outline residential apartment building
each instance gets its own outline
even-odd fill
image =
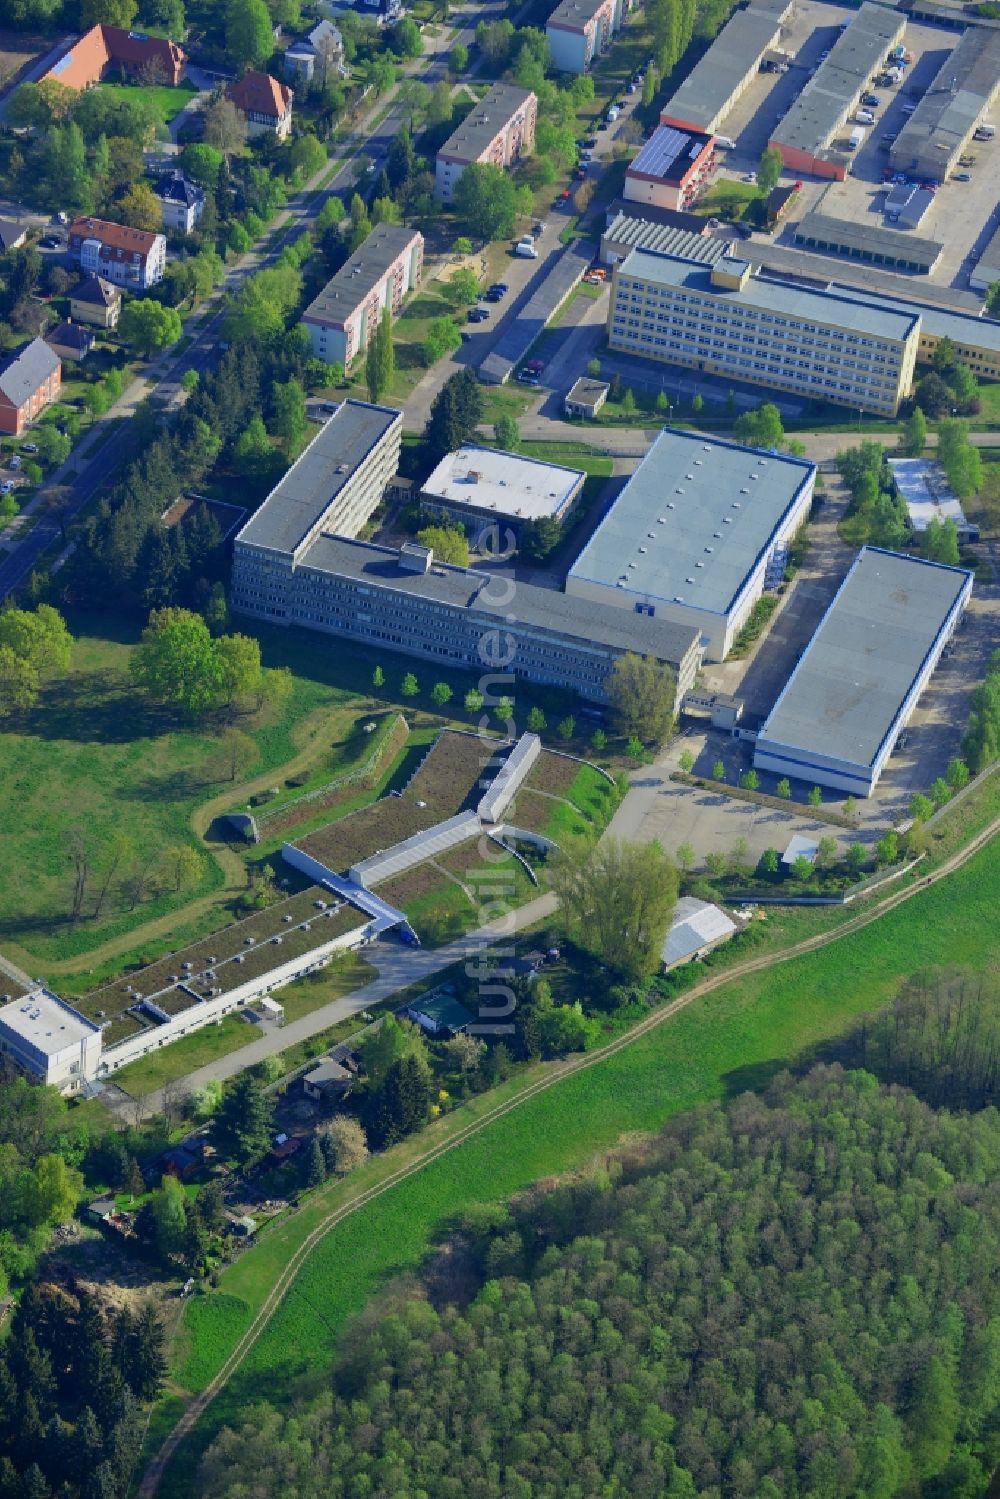
[[[248,136],[252,138],[267,133],[273,134],[280,140],[285,140],[290,135],[292,120],[293,90],[266,73],[250,69],[239,81],[227,85],[226,96],[245,117]]]
[[[134,290],[145,290],[159,283],[164,275],[166,260],[166,240],[163,233],[139,230],[101,219],[80,217],[69,228],[68,253],[78,261],[83,271],[95,274],[112,283]]]
[[[456,185],[466,167],[473,163],[493,164],[503,168],[511,167],[524,154],[530,151],[534,141],[538,100],[535,93],[500,81],[495,84],[437,152],[435,194],[439,201],[451,203]]]
[[[20,349],[0,359],[0,432],[18,437],[47,405],[58,397],[61,386],[61,364],[57,355],[42,338],[37,337]]]
[[[178,86],[186,74],[187,55],[180,45],[165,38],[98,23],[90,28],[61,54],[39,81],[53,81],[71,90],[83,90],[99,82],[111,73],[118,73],[122,78]]]
[[[342,364],[347,371],[366,348],[385,308],[397,316],[405,295],[421,281],[424,239],[420,232],[409,227],[384,224],[375,227],[361,246],[306,308],[302,320],[310,335],[314,355],[329,364]]]
[[[161,206],[163,224],[165,228],[179,234],[190,234],[200,220],[204,207],[205,197],[203,189],[197,184],[189,181],[179,171],[162,175],[154,190]]]
[[[285,572],[324,531],[350,537],[356,536],[380,503],[386,486],[398,468],[403,418],[398,410],[349,399],[341,403],[235,538],[239,556],[268,575]]]
[[[119,319],[122,301],[122,293],[119,287],[99,275],[91,274],[85,277],[70,294],[70,315],[74,321],[87,323],[105,329],[115,328]]]
[[[715,165],[714,139],[712,135],[660,124],[625,171],[624,199],[668,210],[686,210],[695,202],[709,181]]]
[[[610,348],[835,403],[893,417],[912,386],[920,324],[919,312],[878,307],[840,292],[808,289],[755,275],[749,262],[728,255],[710,266],[636,249],[614,271],[608,326]]]
[[[279,624],[297,625],[350,639],[375,651],[389,650],[460,669],[490,673],[501,694],[516,679],[562,688],[593,702],[607,702],[609,676],[618,657],[630,651],[668,663],[677,672],[677,702],[694,681],[702,658],[698,632],[690,627],[521,582],[512,597],[509,580],[478,570],[439,565],[428,549],[412,546],[397,550],[321,533],[296,558],[268,561],[237,537],[233,562],[232,605],[238,612]]]
[[[560,71],[577,74],[585,73],[594,59],[607,51],[615,35],[621,28],[626,13],[631,7],[623,0],[561,0],[549,18],[546,27],[553,67]]]

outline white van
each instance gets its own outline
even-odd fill
[[[521,258],[538,258],[538,251],[531,239],[519,241],[514,250],[515,255]]]
[[[856,112],[855,119],[856,123],[863,125],[870,125],[874,123],[875,117],[871,111],[866,109],[860,109]]]
[[[728,150],[732,150],[736,149],[736,144],[734,140],[728,137],[720,135],[716,137],[716,145]]]

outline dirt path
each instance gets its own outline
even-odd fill
[[[962,866],[1000,831],[1000,816],[918,884],[892,894],[834,930],[814,935],[781,952],[750,959],[708,978],[671,1003],[640,1022],[627,1033],[592,1053],[568,1058],[550,1067],[545,1076],[526,1085],[516,1096],[501,1103],[445,1141],[430,1146],[422,1156],[330,1212],[305,1238],[291,1256],[251,1323],[214,1379],[193,1399],[157,1455],[149,1462],[137,1492],[139,1499],[153,1499],[169,1461],[205,1411],[239,1367],[283,1299],[306,1257],[325,1235],[345,1219],[532,1098],[569,1076],[600,1064],[675,1015],[690,1004],[723,985],[782,964],[853,935]]]

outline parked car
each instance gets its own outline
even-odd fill
[[[522,258],[538,258],[538,251],[532,242],[522,241],[515,246],[514,251],[515,256]]]
[[[598,142],[596,137],[592,136],[583,140],[581,144],[584,149],[591,150],[596,149]]]
[[[39,450],[38,445],[32,442],[24,442],[21,447],[21,452],[25,454],[37,454]]]
[[[13,481],[9,480],[0,481],[0,494],[9,494],[14,490],[15,486]]]
[[[757,175],[755,171],[751,171],[745,174],[744,174],[741,180],[745,183],[752,184],[756,183]]]
[[[14,471],[19,471],[22,465],[20,457],[16,453],[11,456],[9,463],[9,468]]]
[[[588,174],[585,166],[582,166],[575,169],[573,174],[574,180],[580,181],[585,180]]]
[[[68,215],[63,211],[58,211],[54,216],[56,222],[62,225],[69,224]]]
[[[535,386],[539,384],[539,376],[523,369],[517,375],[518,382],[526,385]]]
[[[972,181],[972,174],[965,172],[955,174],[954,180],[958,182],[968,182]]]
[[[862,104],[874,108],[880,107],[882,103],[881,97],[871,93],[864,93],[861,98]]]
[[[490,313],[488,309],[481,307],[476,307],[469,310],[467,314],[467,322],[479,324],[489,319]]]
[[[50,249],[56,249],[60,247],[62,242],[59,236],[54,234],[50,234],[41,238],[39,242],[41,248]]]
[[[489,291],[492,293],[497,293],[501,298],[507,295],[510,289],[508,283],[499,282],[491,284]]]

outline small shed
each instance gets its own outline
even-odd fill
[[[45,342],[63,361],[82,362],[90,352],[95,340],[95,335],[90,328],[66,319],[54,327],[45,337]]]
[[[677,901],[669,930],[663,944],[661,954],[664,970],[668,971],[682,963],[698,959],[719,944],[730,939],[738,929],[737,923],[716,905],[693,897],[683,897]]]
[[[818,853],[818,841],[802,834],[794,834],[790,840],[781,857],[782,864],[788,867],[792,867],[798,858],[803,857],[814,863]]]
[[[252,1216],[245,1215],[231,1219],[227,1227],[227,1231],[236,1237],[247,1239],[253,1236],[257,1229],[257,1222]]]
[[[349,1092],[354,1080],[351,1072],[341,1063],[328,1056],[322,1060],[309,1072],[302,1077],[303,1089],[307,1097],[316,1100],[321,1100],[332,1097],[342,1097]]]
[[[454,1036],[467,1030],[472,1023],[473,1017],[455,997],[441,990],[424,995],[405,1008],[405,1016],[431,1036]]]
[[[27,229],[14,221],[4,218],[0,218],[0,253],[7,253],[24,245],[27,237]]]
[[[163,1153],[156,1164],[162,1175],[172,1175],[182,1182],[190,1180],[201,1167],[204,1161],[205,1147],[201,1141],[184,1141]]]
[[[610,385],[590,378],[581,377],[574,384],[566,396],[564,402],[564,411],[567,416],[594,419],[608,399]]]
[[[284,1024],[285,1018],[284,1006],[279,1002],[265,995],[254,1001],[254,1005],[266,1019],[270,1020],[279,1026]]]
[[[108,1194],[93,1200],[87,1205],[86,1216],[92,1222],[100,1224],[107,1224],[114,1216],[117,1211],[116,1201],[113,1195]]]

